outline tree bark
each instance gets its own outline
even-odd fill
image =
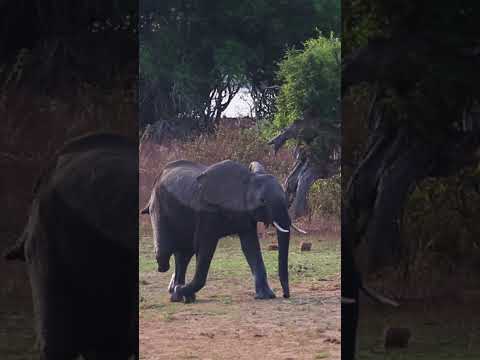
[[[348,183],[344,193],[342,209],[342,228],[346,228],[344,241],[350,246],[355,247],[363,240],[368,250],[363,263],[368,272],[374,271],[388,265],[395,265],[399,260],[402,249],[400,230],[404,206],[408,196],[417,184],[427,177],[437,177],[453,175],[461,169],[474,164],[478,159],[477,149],[480,143],[479,135],[472,134],[452,134],[447,141],[429,141],[418,135],[414,129],[406,127],[400,128],[377,127],[375,131],[371,133],[368,147],[364,157],[357,167]]]
[[[289,206],[289,211],[292,221],[309,213],[308,204],[308,192],[315,181],[321,178],[328,178],[339,172],[339,160],[330,158],[323,160],[313,160],[302,147],[297,147],[296,161],[292,170],[285,181],[284,186]],[[298,139],[302,130],[307,126],[312,126],[308,121],[302,120],[296,121],[286,128],[278,135],[270,140],[268,144],[273,146],[275,154],[290,139]]]

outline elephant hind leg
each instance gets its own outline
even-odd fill
[[[195,274],[191,282],[184,286],[182,285],[176,285],[174,291],[173,295],[185,297],[186,302],[189,302],[189,299],[195,300],[194,295],[205,285],[211,261],[217,245],[219,238],[213,238],[208,241],[203,242],[202,246],[197,250],[196,257],[196,265]]]
[[[175,272],[172,276],[169,286],[170,293],[172,293],[171,300],[173,302],[183,301],[184,299],[183,296],[178,296],[180,295],[174,293],[175,286],[180,285],[185,285],[186,272],[190,261],[193,255],[193,252],[190,253],[178,252],[175,255]],[[193,302],[195,299],[193,294],[193,297],[187,298],[185,300],[187,302]]]

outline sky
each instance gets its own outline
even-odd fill
[[[221,114],[230,117],[238,117],[251,116],[250,111],[251,113],[250,107],[253,106],[253,101],[247,88],[242,88],[236,95],[232,100],[226,110]]]

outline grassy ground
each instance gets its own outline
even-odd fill
[[[448,359],[456,360],[465,359],[480,359],[480,314],[478,310],[480,304],[478,296],[475,298],[468,295],[465,297],[453,297],[447,300],[426,301],[411,303],[403,303],[400,307],[395,309],[369,304],[366,299],[362,307],[359,331],[359,360],[396,360],[419,359],[425,360]],[[383,333],[386,327],[406,327],[411,330],[412,336],[408,348],[385,351],[383,344]]]
[[[238,237],[232,237],[221,240],[215,254],[205,287],[197,295],[197,302],[193,304],[170,303],[167,288],[172,270],[164,274],[156,272],[156,266],[153,255],[153,246],[148,227],[144,227],[140,241],[140,344],[141,359],[250,359],[254,358],[297,359],[340,359],[340,316],[339,295],[340,243],[338,239],[312,235],[292,238],[289,260],[291,299],[283,299],[277,273],[277,251],[269,251],[264,248],[276,238],[269,234],[262,242],[263,254],[271,287],[278,296],[275,300],[253,300],[254,288],[248,265],[241,251]],[[305,239],[313,243],[312,252],[300,252],[299,242]],[[193,259],[187,274],[187,281],[191,278],[196,264]]]

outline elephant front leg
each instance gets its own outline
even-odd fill
[[[211,261],[217,245],[218,239],[209,241],[203,242],[199,247],[197,251],[196,258],[196,267],[195,274],[191,282],[184,286],[182,285],[176,285],[172,296],[180,297],[184,297],[186,302],[188,302],[195,299],[195,293],[199,291],[205,285]]]
[[[275,298],[275,295],[268,284],[266,270],[261,252],[258,236],[255,229],[251,229],[253,230],[247,233],[240,234],[241,247],[249,265],[255,282],[255,299],[270,299]]]

